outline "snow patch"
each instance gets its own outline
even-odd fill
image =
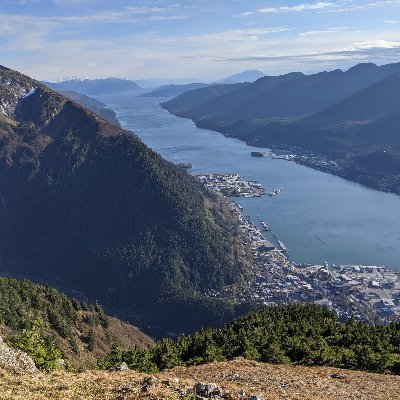
[[[26,98],[30,96],[35,93],[36,89],[37,88],[32,88],[28,93],[24,94],[21,98]]]
[[[60,83],[74,81],[78,81],[80,82],[92,80],[91,79],[87,77],[83,77],[75,76],[73,77],[68,77],[60,79],[53,80],[49,80],[46,82],[51,83]]]

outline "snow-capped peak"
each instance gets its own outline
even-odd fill
[[[91,80],[91,79],[87,77],[83,77],[75,76],[73,77],[69,77],[53,80],[49,80],[46,82],[53,83],[60,83],[68,81],[80,81],[80,82],[84,81]]]

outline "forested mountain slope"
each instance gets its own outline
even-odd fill
[[[10,344],[27,350],[40,367],[49,367],[55,363],[54,354],[58,355],[75,368],[80,367],[90,368],[95,365],[97,358],[105,356],[111,349],[113,343],[118,342],[126,349],[133,346],[141,348],[147,348],[153,346],[153,341],[138,329],[115,318],[107,316],[99,305],[90,305],[71,298],[51,287],[35,284],[27,280],[20,280],[12,278],[0,277],[0,333]],[[55,351],[51,358],[49,354],[55,345]],[[44,353],[45,360],[41,360],[40,352]]]
[[[7,272],[33,278],[79,291],[132,321],[163,334],[168,331],[178,332],[216,323],[233,316],[234,308],[204,299],[203,293],[212,288],[219,288],[242,280],[246,270],[245,250],[239,241],[236,220],[224,201],[209,192],[193,178],[149,149],[134,135],[108,123],[89,111],[26,76],[3,67],[0,71],[0,214],[1,268]],[[196,317],[188,320],[185,312],[195,313]]]

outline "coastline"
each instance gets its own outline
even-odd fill
[[[270,150],[289,152],[295,156],[290,160],[298,164],[348,180],[369,188],[375,190],[400,196],[400,175],[396,176],[389,175],[379,176],[369,176],[367,171],[360,168],[350,161],[343,159],[330,157],[326,154],[317,154],[308,149],[276,143],[265,144],[260,142],[257,138],[250,140],[227,131],[220,127],[219,129],[206,123],[175,113],[164,107],[163,103],[160,103],[160,107],[177,117],[191,120],[198,128],[211,130],[219,133],[229,138],[234,138],[242,141],[249,146]]]

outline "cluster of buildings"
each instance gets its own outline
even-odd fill
[[[224,196],[229,197],[260,197],[265,194],[265,190],[262,184],[256,181],[245,181],[237,174],[207,174],[205,175],[197,175],[197,177],[207,188]]]
[[[267,155],[270,157],[276,159],[281,159],[289,161],[293,161],[300,164],[312,167],[312,168],[327,172],[334,174],[339,172],[341,169],[338,162],[331,160],[327,157],[323,155],[317,155],[310,151],[295,147],[292,148],[297,152],[292,154],[292,152],[283,150],[279,151],[278,150],[272,151]]]
[[[353,315],[357,320],[363,320],[373,323],[385,324],[397,319],[400,315],[400,273],[379,266],[345,265],[338,266],[325,264],[319,265],[300,264],[290,261],[282,250],[277,248],[265,238],[260,230],[252,224],[249,218],[243,214],[240,206],[232,204],[237,216],[242,235],[242,240],[251,250],[254,262],[251,266],[250,276],[246,284],[239,288],[227,288],[219,293],[214,291],[211,296],[228,298],[236,302],[254,301],[267,305],[273,305],[285,303],[306,303],[311,302],[327,306],[335,311],[341,318],[346,319]]]

